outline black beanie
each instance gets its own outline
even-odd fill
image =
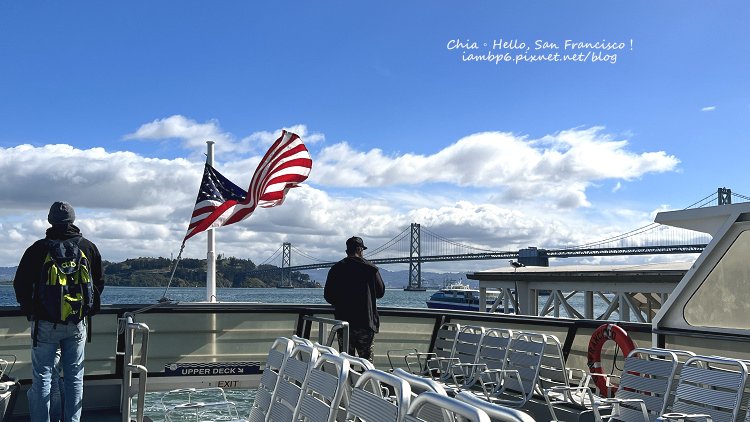
[[[59,201],[52,204],[48,216],[48,222],[53,225],[68,224],[72,224],[75,220],[75,212],[73,208],[69,203]]]

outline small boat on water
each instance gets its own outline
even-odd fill
[[[460,281],[456,282],[450,282],[433,294],[426,302],[428,308],[435,309],[444,309],[474,311],[480,311],[479,304],[480,297],[479,290],[473,289],[469,286]],[[488,292],[484,311],[490,310],[492,306],[499,296],[499,292],[492,292]]]

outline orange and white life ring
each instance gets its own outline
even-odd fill
[[[617,390],[617,386],[607,386],[606,377],[597,375],[604,375],[603,369],[601,363],[601,354],[603,346],[608,340],[614,341],[620,348],[625,358],[636,346],[625,330],[619,326],[614,324],[603,324],[594,331],[589,342],[587,354],[589,371],[593,376],[593,381],[599,390],[599,394],[603,397],[612,397]]]

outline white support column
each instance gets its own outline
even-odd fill
[[[585,318],[590,319],[594,319],[594,292],[589,290],[584,292],[584,314]]]
[[[216,302],[216,267],[215,244],[215,239],[214,228],[207,229],[207,271],[206,302]],[[209,165],[213,166],[214,162],[214,141],[207,141],[207,161]]]

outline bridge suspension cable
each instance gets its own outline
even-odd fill
[[[388,249],[392,246],[398,243],[407,237],[410,227],[407,227],[400,233],[395,236],[390,240],[384,244],[375,249],[371,251],[366,253],[367,258],[369,259],[384,251]]]
[[[292,245],[291,249],[297,253],[313,261],[318,262],[329,262],[329,260],[326,260],[314,257],[300,250]]]
[[[272,261],[277,257],[281,250],[283,246],[282,244],[269,258],[268,258],[258,265],[259,266],[267,264]]]
[[[443,242],[446,244],[467,250],[472,250],[486,252],[497,252],[496,250],[486,249],[480,248],[455,241],[452,240],[437,234],[423,227],[421,228],[422,232],[427,234],[432,237],[436,240]]]

